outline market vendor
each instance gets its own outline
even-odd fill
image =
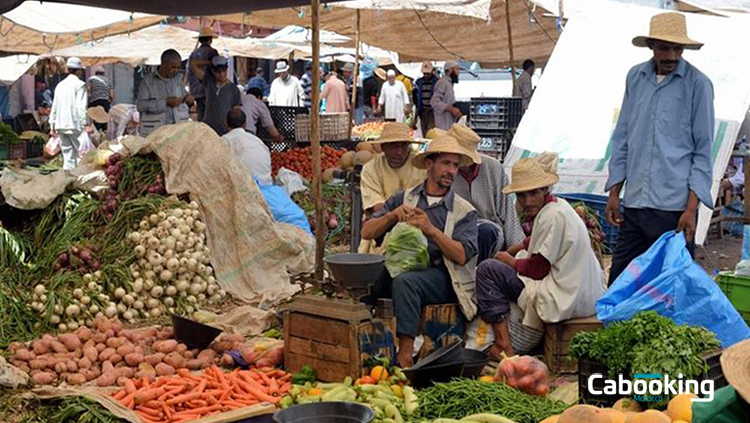
[[[734,423],[750,421],[750,340],[745,340],[734,345],[724,351],[721,356],[721,364],[723,373],[729,385],[715,391],[713,400],[708,402],[694,402],[692,408],[692,423]]]
[[[459,141],[468,151],[472,159],[472,163],[468,166],[461,168],[454,182],[454,189],[456,194],[469,201],[479,214],[478,235],[478,263],[492,257],[499,251],[506,251],[510,246],[519,244],[523,241],[524,235],[516,211],[514,204],[503,191],[508,181],[502,165],[498,160],[488,156],[479,154],[477,150],[481,139],[475,132],[463,124],[454,124],[448,133]]]
[[[205,89],[206,101],[203,121],[210,126],[220,137],[229,131],[226,120],[228,113],[234,109],[241,110],[241,96],[239,88],[228,80],[228,61],[226,57],[217,54],[212,60],[212,66],[208,69],[193,68],[193,72],[203,85]]]
[[[362,228],[362,238],[372,240],[385,236],[398,222],[404,222],[421,230],[428,242],[429,266],[426,270],[408,271],[392,278],[386,268],[379,276],[370,298],[370,302],[381,297],[392,297],[397,324],[397,334],[399,342],[398,363],[405,368],[413,365],[414,343],[418,328],[422,307],[432,304],[459,303],[464,316],[469,320],[473,319],[477,310],[474,300],[474,278],[477,248],[477,213],[468,202],[455,195],[452,186],[459,167],[469,164],[471,160],[457,140],[447,135],[442,135],[432,140],[427,150],[413,158],[413,166],[427,171],[427,178],[423,183],[391,196],[384,205]]]
[[[252,134],[257,135],[258,127],[259,123],[265,129],[275,142],[283,142],[283,137],[276,127],[273,120],[268,107],[262,100],[263,95],[260,87],[248,87],[246,95],[242,95],[242,110],[245,114],[247,118],[245,129]]]
[[[145,75],[138,88],[138,93],[136,103],[141,119],[141,135],[145,137],[157,129],[165,125],[187,122],[189,118],[189,107],[194,101],[192,97],[185,89],[180,71],[182,59],[180,55],[176,50],[168,49],[161,54],[161,63],[156,72]]]
[[[476,285],[479,314],[484,321],[492,325],[495,339],[491,354],[496,357],[503,352],[512,357],[515,345],[527,344],[528,349],[533,347],[532,337],[538,343],[541,339],[544,323],[554,323],[569,319],[590,316],[596,313],[595,303],[604,292],[604,279],[601,267],[592,249],[587,229],[581,218],[567,202],[552,195],[551,187],[560,180],[556,174],[557,154],[545,153],[538,158],[520,159],[513,166],[511,183],[502,191],[506,194],[515,194],[527,218],[533,222],[531,235],[520,244],[498,253],[494,257],[481,263],[477,268]],[[522,322],[510,321],[511,303],[516,303],[524,313]]]

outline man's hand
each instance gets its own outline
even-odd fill
[[[402,205],[389,213],[395,218],[397,222],[405,222],[409,220],[413,216],[414,212],[413,208],[408,206]]]
[[[405,222],[411,225],[416,227],[422,231],[425,236],[430,236],[436,229],[432,224],[427,215],[423,210],[416,208],[412,209],[412,216]]]
[[[92,125],[86,125],[85,128],[85,132],[90,135],[94,133],[95,131],[95,127]]]
[[[623,218],[619,211],[620,204],[619,195],[614,195],[610,194],[606,205],[605,212],[605,216],[607,221],[611,224],[618,227],[623,223]]]
[[[194,97],[190,94],[188,94],[183,98],[183,102],[189,106],[192,106],[195,101]]]
[[[696,230],[696,212],[687,210],[683,213],[680,218],[675,232],[679,233],[684,230],[686,240],[689,244],[693,241]]]
[[[183,103],[183,99],[179,97],[170,97],[166,98],[166,104],[170,107],[175,108],[173,107],[178,107]]]
[[[456,108],[458,107],[451,106],[449,110],[451,114],[452,115],[457,118],[459,118],[463,115],[460,109]]]
[[[721,188],[725,190],[730,190],[734,188],[729,180],[730,179],[723,179],[720,184]]]
[[[512,255],[505,251],[502,251],[495,254],[494,258],[497,260],[502,262],[515,269],[516,261],[516,260]]]

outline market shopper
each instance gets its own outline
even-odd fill
[[[230,131],[221,137],[227,142],[227,143],[236,157],[249,172],[262,185],[273,185],[273,180],[271,174],[271,160],[269,148],[256,136],[250,133],[245,130],[246,118],[245,113],[241,110],[233,109],[226,115],[227,125]]]
[[[529,104],[534,91],[532,83],[532,78],[535,72],[535,65],[533,61],[529,59],[524,61],[522,66],[523,72],[518,78],[515,85],[514,84],[513,96],[522,98],[522,106],[523,112],[527,110]]]
[[[258,67],[256,70],[255,76],[250,79],[245,87],[245,91],[249,93],[249,89],[253,87],[259,88],[261,92],[261,96],[260,99],[268,97],[270,93],[270,86],[264,77],[265,71],[262,67]]]
[[[285,62],[281,61],[276,63],[276,68],[275,72],[277,76],[272,82],[268,99],[270,106],[300,107],[304,106],[305,94],[299,79],[289,74],[289,65]]]
[[[438,80],[433,88],[433,92],[430,104],[434,113],[434,127],[448,131],[452,124],[456,123],[462,115],[461,110],[454,106],[456,100],[453,85],[459,82],[460,69],[459,64],[454,61],[447,61],[444,66],[444,76]]]
[[[479,216],[478,227],[478,264],[489,258],[493,257],[498,251],[505,251],[512,246],[519,244],[523,241],[524,237],[514,204],[503,191],[508,181],[502,165],[498,160],[488,156],[479,154],[477,150],[481,137],[464,124],[453,124],[448,134],[458,140],[461,145],[466,148],[472,160],[471,164],[460,169],[453,185],[456,194],[468,201],[477,211]]]
[[[300,84],[302,87],[304,94],[304,105],[307,109],[311,109],[312,105],[312,76],[312,62],[305,62],[305,72],[300,79]]]
[[[109,140],[115,140],[122,136],[131,135],[140,136],[139,130],[140,124],[140,113],[135,105],[121,103],[113,106],[108,113],[109,119],[107,133]]]
[[[715,391],[712,401],[692,403],[692,423],[732,423],[747,422],[750,415],[750,340],[745,340],[734,345],[723,351],[721,355],[721,369],[729,385]]]
[[[409,112],[410,99],[404,84],[400,81],[396,80],[396,74],[394,70],[389,70],[387,73],[387,82],[381,88],[380,96],[378,100],[379,112],[383,114],[386,119],[391,119],[397,122],[404,122],[406,114]]]
[[[204,71],[211,66],[213,58],[219,54],[218,51],[211,46],[213,41],[216,36],[212,28],[208,27],[204,27],[199,31],[198,40],[199,45],[190,55],[188,61],[188,80],[190,93],[195,100],[197,116],[199,121],[203,121],[205,111],[206,99],[206,95],[204,87],[193,70],[197,68]]]
[[[649,36],[634,37],[633,44],[638,47],[649,47],[653,52],[653,58],[646,62],[635,66],[628,73],[625,93],[617,125],[611,138],[611,158],[609,164],[609,176],[605,189],[610,194],[605,213],[609,223],[620,227],[618,239],[614,252],[609,281],[611,285],[633,259],[644,253],[666,231],[684,232],[692,255],[699,201],[713,209],[711,191],[712,179],[712,152],[714,123],[713,88],[711,80],[681,57],[684,49],[699,50],[702,44],[687,37],[685,16],[672,11],[652,17]],[[623,200],[624,212],[620,213],[620,193],[626,183]]]
[[[434,73],[434,68],[431,61],[426,61],[422,63],[421,70],[424,75],[415,81],[414,88],[412,92],[413,98],[413,103],[416,108],[416,112],[419,119],[423,138],[428,131],[434,128],[434,113],[432,109],[431,103],[433,88],[438,79]]]
[[[331,72],[328,76],[321,94],[321,99],[326,101],[325,113],[344,113],[348,112],[350,105],[349,99],[347,95],[347,87],[345,83],[337,77],[336,72]]]
[[[471,160],[457,140],[447,135],[442,135],[432,140],[427,151],[418,154],[413,160],[414,167],[427,170],[427,178],[423,183],[394,195],[387,200],[383,208],[364,224],[362,231],[363,239],[374,240],[382,237],[398,223],[403,222],[418,228],[428,240],[429,268],[425,270],[409,271],[392,278],[385,268],[378,278],[369,301],[382,297],[393,297],[399,345],[398,360],[400,366],[409,367],[413,364],[414,344],[422,308],[427,305],[458,302],[466,320],[472,320],[476,314],[476,305],[473,300],[475,266],[477,249],[476,212],[470,204],[454,193],[452,185],[459,167],[468,164]]]
[[[246,124],[245,128],[254,135],[257,135],[258,123],[269,133],[274,141],[279,142],[283,142],[283,137],[275,126],[269,110],[266,104],[261,100],[262,96],[261,88],[256,87],[250,87],[247,95],[242,95],[242,110],[245,114],[246,118]]]
[[[88,95],[85,82],[83,80],[86,72],[80,58],[72,57],[67,60],[68,76],[56,86],[49,119],[51,135],[58,135],[60,139],[60,144],[63,160],[63,170],[69,170],[75,168],[79,161],[79,150],[84,137],[88,137],[87,132],[87,115]]]
[[[219,55],[212,58],[212,66],[206,71],[196,67],[193,70],[196,76],[201,82],[205,89],[206,101],[204,117],[203,121],[214,129],[220,137],[229,131],[226,121],[227,114],[233,109],[241,110],[241,95],[238,87],[229,81],[228,76],[228,62],[226,57]]]
[[[114,91],[112,82],[106,77],[104,67],[96,67],[94,76],[90,77],[87,82],[87,87],[89,98],[89,108],[100,106],[107,112],[110,110],[111,104],[114,99]],[[106,124],[95,123],[95,127],[100,130],[106,129],[107,125]]]
[[[364,108],[364,114],[365,118],[372,118],[376,115],[378,99],[382,82],[382,81],[374,70],[371,74],[363,80],[363,88],[362,93]]]
[[[139,85],[136,103],[141,119],[141,135],[145,137],[161,126],[185,122],[189,121],[189,107],[194,101],[192,95],[187,93],[183,84],[183,78],[180,72],[182,58],[176,50],[170,49],[162,53],[160,66],[152,73],[146,75]]]
[[[503,190],[504,194],[515,194],[527,219],[533,222],[531,234],[528,238],[478,265],[476,275],[476,288],[479,312],[482,319],[492,325],[495,339],[491,354],[497,357],[503,351],[509,356],[514,355],[514,346],[525,344],[528,350],[541,340],[544,323],[555,323],[569,319],[596,314],[595,303],[604,292],[605,283],[601,267],[593,251],[586,226],[576,212],[567,202],[552,195],[551,187],[560,180],[556,174],[557,154],[543,153],[539,158],[519,159],[513,166],[511,183]],[[524,312],[522,322],[510,320],[511,303],[516,303]]]

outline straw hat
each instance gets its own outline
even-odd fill
[[[458,123],[457,124],[453,124],[448,132],[449,135],[458,140],[462,147],[466,149],[470,156],[474,164],[482,164],[482,157],[477,151],[481,138],[478,134],[464,124]]]
[[[386,80],[387,79],[387,75],[385,70],[382,68],[377,68],[374,73],[378,78],[382,80]]]
[[[426,73],[432,73],[434,69],[433,63],[430,61],[424,61],[421,66],[421,71],[423,74]]]
[[[96,107],[91,107],[87,109],[87,116],[92,120],[97,123],[103,124],[108,123],[109,119],[109,115],[102,106],[94,106]]]
[[[384,125],[382,132],[378,140],[369,142],[372,144],[401,143],[416,143],[421,144],[424,142],[420,141],[414,140],[409,127],[406,123],[396,122],[389,122]]]
[[[428,146],[426,151],[420,153],[415,156],[412,163],[415,168],[422,169],[426,169],[426,165],[425,161],[427,157],[433,154],[440,153],[456,154],[460,155],[460,165],[461,167],[469,165],[472,163],[472,159],[467,153],[466,149],[462,147],[457,140],[446,133],[443,133],[432,139]]]
[[[675,12],[669,12],[656,15],[651,18],[650,25],[650,32],[648,36],[637,36],[632,41],[633,45],[640,47],[648,47],[647,41],[650,39],[668,42],[683,45],[685,49],[698,50],[704,45],[697,41],[693,40],[687,36],[686,19],[683,14]]]
[[[503,194],[508,194],[531,191],[537,189],[551,186],[559,182],[559,178],[556,173],[556,154],[552,153],[544,153],[538,158],[525,158],[519,160],[513,165],[511,183],[503,189]],[[555,161],[554,168],[551,164],[553,156]]]
[[[198,36],[194,37],[195,38],[203,38],[205,37],[218,38],[214,31],[211,27],[204,27],[200,29],[199,34]]]
[[[429,139],[433,139],[438,137],[439,136],[448,134],[448,132],[438,128],[432,128],[425,134],[425,138]]]
[[[724,375],[727,381],[742,397],[746,401],[750,402],[750,340],[745,340],[734,345],[725,350],[721,356],[721,364]]]

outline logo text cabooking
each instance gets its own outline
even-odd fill
[[[654,374],[636,374],[633,381],[623,378],[622,374],[618,375],[618,380],[605,379],[603,383],[604,387],[598,390],[594,385],[594,381],[604,379],[603,374],[592,374],[587,381],[587,390],[594,395],[615,395],[628,396],[633,395],[634,401],[647,402],[654,402],[663,401],[665,396],[672,396],[685,393],[693,393],[704,398],[690,398],[694,402],[711,402],[714,397],[714,381],[709,379],[701,381],[689,379],[683,379],[683,374],[679,374],[677,379],[673,379],[668,375]]]

